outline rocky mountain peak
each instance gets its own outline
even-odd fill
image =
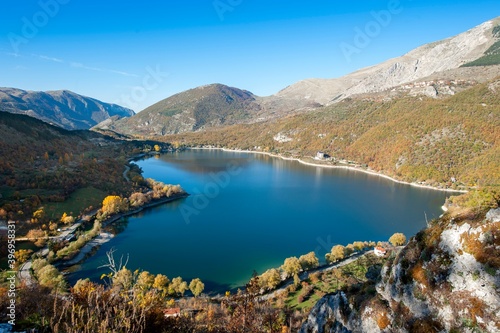
[[[365,68],[340,78],[334,79],[310,79],[301,81],[282,90],[277,95],[282,97],[295,98],[306,98],[322,104],[329,104],[334,103],[353,95],[379,92],[407,83],[422,79],[431,75],[441,72],[459,68],[463,65],[480,58],[499,38],[495,28],[500,22],[499,18],[486,22],[461,34],[441,41],[424,45],[415,49],[400,57],[389,60],[378,65]]]

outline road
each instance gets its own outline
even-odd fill
[[[130,167],[127,165],[125,165],[125,171],[123,172],[123,176],[127,182],[130,182],[130,180],[127,174],[130,170]]]
[[[82,218],[77,222],[69,227],[65,228],[58,236],[47,237],[46,239],[57,239],[62,240],[71,234],[73,234],[80,225],[84,222],[91,220],[93,216],[97,213],[98,209],[96,209],[82,216]],[[32,261],[30,259],[24,263],[19,267],[18,274],[19,281],[29,285],[33,283],[33,278],[31,274]],[[46,257],[50,251],[46,245],[45,247],[39,250],[36,254],[42,257]],[[19,238],[15,241],[29,240],[24,238]]]

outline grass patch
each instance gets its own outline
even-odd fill
[[[9,186],[3,185],[4,186],[0,186],[0,194],[2,198],[7,198],[11,197],[15,190],[14,189],[14,188]]]
[[[70,197],[66,201],[62,202],[48,203],[44,206],[47,216],[52,219],[59,219],[65,211],[69,215],[77,216],[86,208],[91,206],[96,208],[100,206],[103,200],[107,195],[104,191],[97,189],[93,187],[87,187],[85,188],[79,189],[72,193]]]
[[[310,279],[306,280],[314,289],[302,303],[298,300],[303,291],[303,286],[298,288],[296,291],[290,291],[284,300],[286,305],[297,310],[310,310],[323,295],[336,292],[341,289],[346,288],[354,284],[366,282],[368,281],[366,275],[370,266],[381,265],[388,259],[384,258],[376,257],[373,255],[369,254],[343,267],[325,272],[320,276],[319,281],[313,283]]]

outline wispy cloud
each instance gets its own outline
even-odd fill
[[[127,72],[110,69],[100,68],[87,66],[81,63],[77,62],[70,62],[71,67],[75,68],[79,68],[93,71],[110,73],[117,74],[125,76],[134,77],[139,77],[138,75],[129,73]]]
[[[123,76],[132,77],[139,77],[139,75],[118,70],[103,68],[93,67],[84,65],[83,63],[71,61],[67,61],[63,59],[58,58],[39,54],[33,54],[33,53],[28,56],[40,59],[45,61],[49,61],[62,64],[66,64],[70,66],[70,67],[93,71],[100,72],[115,74]],[[18,53],[0,51],[0,54],[2,54],[18,58],[25,58],[27,57]]]
[[[19,58],[23,57],[23,56],[17,53],[4,51],[0,51],[0,54],[7,55],[13,57]]]
[[[64,63],[64,60],[56,58],[43,55],[35,55],[34,53],[34,56],[36,56],[43,60],[46,60],[59,63]]]

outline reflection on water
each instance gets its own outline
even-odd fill
[[[204,281],[208,290],[224,292],[227,288],[240,286],[247,282],[254,270],[260,273],[269,268],[280,266],[286,257],[296,256],[317,250],[320,261],[324,259],[324,255],[334,244],[345,244],[360,240],[386,240],[395,232],[402,232],[411,237],[426,225],[425,214],[430,218],[439,216],[441,207],[446,197],[446,193],[399,184],[377,176],[344,169],[331,169],[307,166],[294,161],[288,161],[259,154],[250,154],[212,150],[193,150],[180,153],[162,155],[159,159],[150,159],[138,162],[145,176],[160,180],[166,183],[181,184],[191,197],[147,210],[113,227],[116,237],[100,249],[97,254],[82,265],[80,271],[71,275],[73,283],[78,277],[93,276],[96,280],[104,271],[97,269],[106,260],[106,251],[115,246],[117,256],[130,254],[128,267],[133,270],[144,269],[156,274],[161,273],[170,277],[181,276],[187,279],[198,277]]]

